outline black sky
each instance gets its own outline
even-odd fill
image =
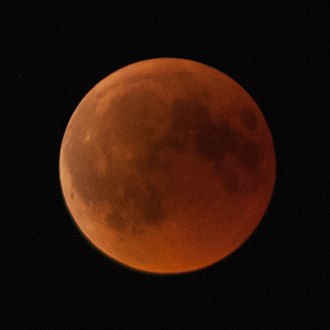
[[[99,2],[61,5],[52,1],[19,3],[12,0],[3,9],[0,67],[2,72],[3,105],[1,111],[4,173],[3,184],[2,248],[5,253],[2,269],[4,275],[1,314],[6,328],[25,328],[33,324],[46,328],[50,325],[65,329],[81,328],[141,329],[154,328],[191,329],[196,327],[200,329],[326,329],[329,322],[327,286],[328,267],[326,202],[329,196],[325,194],[327,141],[324,136],[327,105],[326,98],[328,73],[326,65],[329,36],[329,7],[323,2],[298,2],[282,5],[275,1],[253,6],[251,1],[226,1],[216,7],[206,3],[181,5],[158,2],[154,5],[135,3],[106,5]],[[100,80],[115,70],[130,63],[153,57],[184,57],[214,66],[238,81],[255,99],[264,113],[273,134],[277,160],[277,179],[273,198],[264,220],[248,242],[227,259],[203,271],[174,277],[157,277],[132,271],[110,261],[90,246],[75,227],[62,199],[58,175],[58,158],[62,136],[72,112],[85,94]]]

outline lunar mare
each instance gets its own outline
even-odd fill
[[[223,73],[204,64],[189,60],[173,58],[159,58],[133,63],[111,74],[95,86],[83,99],[74,112],[65,131],[60,152],[60,178],[64,199],[77,226],[90,242],[106,255],[123,264],[138,270],[156,273],[180,273],[192,271],[208,266],[226,257],[243,244],[259,224],[270,202],[275,180],[275,156],[271,134],[264,117],[254,100],[239,84]]]

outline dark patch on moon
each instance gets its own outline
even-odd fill
[[[109,111],[104,114],[101,120],[94,115],[92,109],[77,113],[75,120],[75,127],[72,132],[71,141],[66,146],[66,154],[65,161],[70,171],[73,185],[85,203],[89,205],[100,202],[107,202],[112,210],[106,216],[106,224],[114,229],[129,231],[133,233],[139,233],[145,225],[158,224],[166,215],[162,205],[162,196],[151,179],[154,169],[158,166],[166,166],[165,162],[157,159],[157,146],[159,142],[156,137],[158,129],[157,123],[161,123],[163,119],[161,110],[163,106],[159,99],[149,90],[145,88],[137,88],[124,95],[112,99],[109,107]],[[137,144],[142,145],[143,153],[135,153],[131,159],[121,159],[110,147],[116,147],[119,151],[128,149],[134,152]],[[88,125],[97,137],[89,143],[83,143]],[[106,166],[103,176],[98,167],[100,156],[96,148],[102,151]]]
[[[244,108],[245,109],[241,109],[239,114],[241,121],[245,127],[251,130],[255,130],[257,126],[257,120],[256,116],[253,112],[249,110]]]
[[[140,185],[133,179],[135,178],[131,176],[126,179],[126,181],[123,179],[119,187],[115,188],[114,186],[109,188],[109,200],[111,204],[112,210],[107,216],[106,222],[112,227],[116,229],[123,230],[123,229],[128,230],[133,233],[137,233],[142,231],[144,225],[152,225],[160,219],[165,216],[161,203],[162,197],[154,184],[146,180]]]
[[[261,148],[230,126],[229,122],[220,117],[217,122],[211,119],[208,108],[200,102],[200,98],[179,98],[175,99],[170,110],[170,126],[162,137],[158,137],[159,125],[164,121],[164,105],[156,94],[146,88],[141,86],[111,100],[109,111],[104,114],[101,121],[90,108],[77,113],[75,127],[70,141],[65,148],[66,155],[65,159],[71,173],[73,185],[87,204],[92,205],[94,201],[99,202],[106,201],[110,206],[111,210],[106,216],[106,223],[112,228],[119,231],[127,230],[136,234],[142,231],[145,225],[156,225],[161,221],[167,218],[163,205],[163,197],[157,186],[153,183],[152,178],[156,171],[169,171],[171,167],[170,160],[162,158],[166,150],[183,152],[193,140],[197,152],[202,159],[214,162],[214,170],[228,192],[237,192],[241,189],[238,176],[223,165],[225,153],[234,153],[238,158],[242,167],[252,175],[256,175],[259,164],[263,156]],[[124,148],[134,151],[140,146],[143,152],[134,154],[132,158],[120,159],[111,151],[110,142],[120,150]],[[106,165],[105,176],[100,175],[100,171],[97,165],[99,157],[95,150],[96,142],[103,153]],[[86,125],[97,134],[95,141],[88,144],[82,142],[86,133]],[[254,115],[239,115],[247,127],[255,127]]]
[[[240,144],[239,152],[238,152],[241,165],[245,169],[252,174],[253,174],[262,160],[263,156],[263,150],[257,145],[246,139],[241,139]]]
[[[193,136],[197,151],[201,157],[207,160],[215,162],[214,170],[223,181],[224,185],[229,191],[234,192],[239,190],[238,176],[225,168],[223,163],[226,153],[233,153],[239,158],[242,168],[252,175],[256,175],[258,168],[263,156],[263,151],[260,146],[250,140],[238,131],[233,129],[230,125],[228,121],[220,117],[217,123],[211,119],[208,108],[200,103],[198,99],[192,99],[178,98],[173,102],[172,111],[172,125],[168,136],[176,137],[176,141],[180,141],[180,147],[186,146],[187,136]],[[249,123],[252,127],[252,121],[254,117],[251,114]]]
[[[235,193],[239,191],[240,190],[239,183],[239,179],[237,174],[229,171],[224,173],[223,178],[224,184],[227,190],[233,193]]]

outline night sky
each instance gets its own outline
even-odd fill
[[[149,5],[138,3],[123,5],[104,5],[100,2],[61,5],[53,1],[23,3],[11,1],[2,10],[0,63],[3,94],[1,116],[3,149],[2,218],[2,249],[5,253],[1,266],[2,280],[0,318],[4,324],[3,329],[15,328],[102,329],[159,329],[326,329],[329,319],[327,288],[328,266],[326,205],[329,196],[325,194],[327,141],[324,136],[327,105],[326,96],[328,74],[326,65],[329,36],[329,6],[310,1],[282,6],[276,1],[266,1],[263,6],[252,6],[252,2],[228,1],[213,7],[205,2],[196,7],[187,1],[185,6],[164,2]],[[133,62],[154,57],[183,57],[204,63],[221,70],[240,83],[258,103],[272,131],[277,161],[277,177],[273,197],[263,221],[248,241],[232,255],[219,263],[201,271],[177,276],[153,276],[130,270],[106,258],[89,244],[76,228],[64,204],[59,181],[58,164],[60,145],[68,120],[84,95],[98,82],[113,71]]]

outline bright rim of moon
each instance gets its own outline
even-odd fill
[[[254,100],[238,83],[223,73],[207,65],[187,59],[171,58],[156,58],[131,64],[109,75],[88,92],[74,112],[66,128],[61,146],[59,165],[61,187],[66,204],[77,226],[87,239],[104,254],[119,263],[139,271],[162,274],[172,274],[190,272],[209,266],[228,256],[245,242],[259,224],[270,202],[275,182],[275,156],[271,133],[262,113]]]

